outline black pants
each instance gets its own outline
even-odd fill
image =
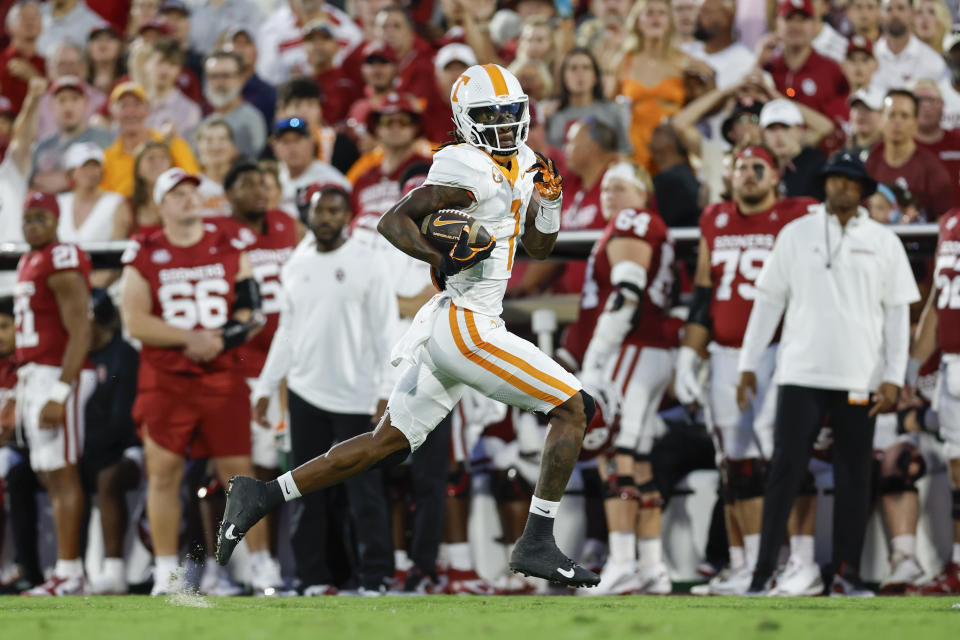
[[[378,588],[384,578],[393,574],[393,553],[390,520],[383,488],[381,470],[373,469],[356,475],[344,481],[357,547],[358,564],[357,571],[360,586],[373,589]],[[293,466],[298,466],[327,451],[335,442],[342,441],[372,430],[371,415],[331,413],[314,406],[290,390],[289,401]],[[332,584],[333,580],[327,559],[329,512],[326,491],[322,490],[307,495],[296,501],[292,521],[292,546],[296,562],[296,572],[303,585]]]
[[[758,589],[773,574],[781,545],[785,539],[789,515],[807,471],[814,442],[828,414],[833,436],[833,461],[835,490],[833,520],[833,558],[836,569],[845,564],[858,572],[870,505],[872,452],[875,420],[868,417],[869,406],[849,404],[848,392],[787,385],[779,387],[773,451],[764,498],[760,551],[752,585]]]
[[[409,549],[409,556],[416,567],[426,574],[432,574],[435,570],[439,546],[442,541],[451,427],[451,419],[449,414],[433,431],[420,448],[412,454],[410,464],[413,516]]]
[[[37,542],[38,538],[38,524],[37,493],[42,489],[30,465],[28,449],[16,448],[17,452],[22,455],[22,460],[10,468],[5,479],[5,483],[8,496],[8,503],[16,563],[27,579],[36,584],[43,582],[43,575],[40,568]]]

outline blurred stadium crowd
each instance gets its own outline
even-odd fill
[[[292,433],[290,414],[303,395],[293,386],[258,384],[276,324],[282,264],[316,231],[308,211],[327,193],[350,212],[345,232],[388,251],[375,237],[379,216],[425,178],[433,149],[451,139],[449,93],[468,66],[494,63],[510,68],[530,98],[530,147],[555,160],[564,178],[562,231],[611,229],[621,209],[650,210],[671,229],[721,223],[718,205],[743,203],[733,169],[734,152],[746,146],[763,150],[776,170],[764,187],[775,199],[824,200],[822,169],[828,157],[844,149],[863,163],[878,187],[863,203],[871,219],[884,224],[936,223],[949,233],[960,198],[960,39],[955,2],[942,0],[474,0],[132,0],[52,0],[4,3],[0,58],[0,237],[4,250],[23,251],[30,210],[55,214],[58,241],[89,248],[100,242],[142,238],[163,228],[161,176],[175,167],[195,176],[205,218],[237,237],[275,235],[249,252],[271,330],[229,355],[238,386],[220,410],[231,423],[171,449],[188,458],[179,476],[143,466],[143,425],[167,410],[146,398],[138,348],[118,313],[121,265],[52,254],[90,277],[92,311],[87,391],[78,382],[54,427],[64,452],[54,463],[35,452],[22,401],[28,308],[14,270],[0,271],[0,438],[2,591],[38,594],[124,593],[151,580],[131,558],[156,551],[152,534],[166,517],[143,506],[158,483],[178,482],[166,532],[178,542],[157,554],[187,567],[186,578],[207,594],[461,593],[522,594],[550,588],[509,573],[502,558],[523,529],[546,424],[484,397],[468,396],[435,434],[435,449],[375,475],[377,499],[358,506],[364,492],[348,486],[277,514],[241,569],[219,567],[209,558],[223,505],[223,480],[248,469],[266,480],[323,451],[336,437]],[[697,567],[701,594],[745,593],[757,554],[766,450],[733,459],[701,410],[677,402],[670,379],[691,293],[696,258],[670,252],[664,294],[675,318],[660,346],[670,358],[649,384],[656,435],[640,464],[649,482],[625,491],[609,468],[612,419],[592,425],[558,530],[563,550],[605,574],[600,593],[670,593],[677,565]],[[877,419],[875,501],[884,518],[890,564],[875,574],[884,593],[960,594],[960,451],[938,432],[936,385],[960,386],[960,370],[943,365],[955,380],[938,382],[939,348],[902,389],[898,410]],[[797,499],[777,594],[816,595],[825,589],[814,548],[816,504],[831,453],[829,424],[819,437],[809,480]],[[591,260],[517,262],[507,298],[547,305],[563,294],[591,296]],[[683,559],[671,557],[669,505],[692,491],[683,479],[697,469],[720,475],[709,501],[697,503],[696,546]],[[398,320],[409,319],[434,292],[424,273],[392,273]],[[358,411],[308,396],[312,409],[358,415],[367,429],[383,396],[375,385],[350,391],[362,395]],[[558,340],[557,359],[578,372],[592,334],[575,324]],[[952,503],[919,500],[915,481],[947,467],[953,474]],[[924,301],[933,286],[960,305],[957,280],[935,283],[933,259],[912,262]],[[296,346],[313,352],[317,385],[336,356],[320,341]],[[47,492],[56,524],[56,562],[43,550],[46,501]],[[177,391],[185,404],[208,392],[187,379]],[[940,554],[920,559],[917,535],[936,541]],[[479,496],[490,507],[484,520],[470,507]],[[342,308],[318,304],[316,314],[336,316]],[[915,329],[921,318],[922,301],[910,310]],[[940,514],[933,534],[924,512]],[[35,375],[30,385],[58,386]],[[95,505],[100,528],[88,524]]]

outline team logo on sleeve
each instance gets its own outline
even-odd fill
[[[151,261],[156,264],[163,264],[167,263],[171,261],[172,257],[168,250],[161,248],[154,251],[151,256]]]

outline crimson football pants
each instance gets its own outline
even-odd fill
[[[780,547],[785,540],[790,512],[806,475],[815,440],[827,415],[832,429],[833,443],[834,497],[833,516],[833,553],[834,571],[844,564],[858,572],[870,507],[872,451],[875,420],[868,417],[869,405],[849,404],[848,392],[782,384],[778,391],[778,404],[774,430],[774,452],[769,468],[764,500],[760,549],[751,589],[760,590],[776,568]]]

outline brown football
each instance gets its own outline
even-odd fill
[[[489,232],[471,217],[456,210],[441,210],[436,213],[426,216],[421,223],[421,232],[433,246],[439,250],[448,251],[454,247],[464,226],[469,226],[469,245],[474,248],[481,248],[487,246],[491,239]]]

